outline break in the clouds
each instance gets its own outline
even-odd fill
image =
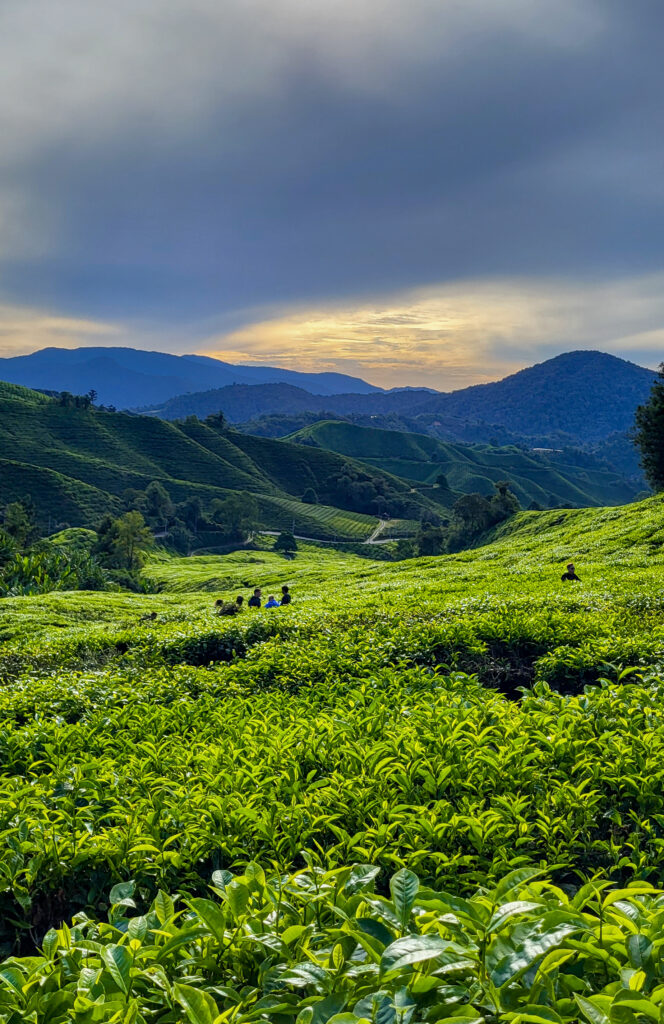
[[[660,0],[233,0],[122,0],[100,5],[83,0],[6,0],[0,7],[0,301],[29,321],[84,324],[97,344],[105,326],[140,344],[185,351],[200,347],[208,325],[222,323],[231,348],[266,362],[294,359],[301,316],[321,322],[330,345],[302,346],[302,356],[399,384],[390,353],[410,347],[412,372],[433,366],[437,348],[418,339],[421,304],[464,294],[464,323],[475,316],[477,331],[445,329],[438,336],[440,366],[453,364],[462,345],[470,348],[465,364],[478,375],[572,346],[575,335],[594,333],[596,296],[624,295],[625,282],[650,280],[664,266],[664,66],[660,56],[664,13]],[[533,311],[532,295],[551,294],[551,281],[577,302],[579,327],[568,333],[536,304],[527,339],[503,342],[486,320],[487,294],[502,289],[493,306]],[[651,351],[633,342],[654,312],[650,300],[596,339],[600,349],[623,339],[621,354]],[[339,312],[356,311],[359,327],[326,332],[324,322]],[[648,337],[658,339],[662,322],[649,322]],[[367,310],[381,329],[366,328]]]

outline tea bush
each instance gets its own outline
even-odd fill
[[[444,890],[421,887],[417,875],[404,868],[391,876],[389,897],[375,891],[376,868],[364,863],[331,871],[311,866],[293,875],[267,875],[260,865],[249,862],[241,875],[216,870],[206,897],[189,898],[160,891],[150,904],[133,881],[113,886],[108,921],[97,923],[83,915],[45,935],[39,955],[9,959],[0,973],[0,1010],[6,1022],[188,1021],[194,1024],[269,1022],[273,1024],[404,1024],[445,1021],[449,1024],[481,1024],[485,1021],[561,1023],[567,1021],[660,1021],[664,1004],[664,965],[661,939],[664,893],[641,883],[619,890],[592,881],[572,896],[531,869],[514,870],[494,886],[465,899]]]
[[[0,968],[0,1019],[9,1022],[298,1021],[302,1024],[417,1021],[630,1024],[663,1019],[661,948],[664,866],[664,618],[661,542],[664,505],[653,499],[628,509],[521,514],[491,544],[455,556],[386,563],[303,545],[293,563],[268,552],[157,561],[144,572],[166,589],[154,594],[58,593],[0,600],[0,941],[7,960]],[[292,587],[293,605],[221,619],[212,615],[213,600],[258,584],[277,593],[282,582]],[[583,583],[565,587],[559,576],[572,555]]]

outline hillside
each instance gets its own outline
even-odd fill
[[[259,1022],[433,1021],[556,1024],[657,1021],[662,978],[652,965],[661,929],[664,718],[664,495],[627,507],[520,514],[473,551],[385,564],[305,544],[292,561],[270,550],[173,559],[163,552],[143,567],[144,578],[161,591],[147,594],[63,592],[0,600],[0,725],[4,743],[0,796],[7,812],[0,853],[13,876],[0,895],[0,995],[7,1020],[64,1023],[71,1018]],[[291,587],[292,605],[217,618],[213,601],[261,586],[265,595]],[[559,576],[573,557],[581,582],[564,583]]]
[[[264,527],[278,529],[294,526],[302,534],[318,537],[369,535],[377,522],[371,515],[357,516],[357,512],[369,511],[372,493],[385,495],[406,514],[427,503],[425,498],[411,494],[408,484],[342,456],[282,441],[254,438],[234,431],[218,430],[196,420],[178,425],[156,418],[65,406],[55,400],[11,384],[0,384],[0,504],[15,500],[29,493],[38,507],[42,527],[63,521],[72,526],[92,526],[107,512],[118,512],[122,493],[131,487],[142,491],[153,479],[162,482],[174,502],[198,495],[206,509],[212,500],[234,491],[249,491],[257,497]],[[332,510],[298,501],[307,488],[314,488],[322,504],[334,506]]]
[[[239,423],[265,415],[313,412],[359,417],[394,415],[414,420],[423,432],[451,440],[488,442],[496,432],[502,443],[530,439],[539,444],[553,438],[566,443],[593,443],[631,428],[637,405],[646,400],[655,375],[653,371],[604,353],[578,351],[564,354],[495,382],[448,393],[433,393],[427,390],[408,390],[366,394],[307,394],[305,389],[271,385],[229,387],[181,396],[148,411],[168,420],[191,415],[205,416],[221,410],[229,421]]]
[[[491,493],[495,482],[508,478],[523,507],[534,501],[544,507],[559,505],[584,506],[615,504],[633,500],[639,488],[595,458],[577,452],[543,453],[522,450],[514,446],[500,447],[446,443],[424,435],[364,427],[337,421],[321,421],[304,428],[290,436],[290,440],[309,446],[313,445],[357,459],[372,467],[396,475],[449,504],[461,493]],[[446,476],[452,494],[442,496],[438,489],[430,491],[441,472]]]
[[[437,395],[429,390],[419,389],[361,394],[345,393],[315,395],[303,387],[281,384],[235,385],[178,396],[162,404],[142,411],[170,420],[192,415],[203,417],[222,410],[229,421],[236,423],[258,416],[284,413],[330,411],[341,415],[406,413],[417,409]]]
[[[97,390],[100,403],[113,405],[121,409],[151,405],[190,391],[197,392],[204,388],[217,388],[238,383],[257,385],[272,382],[298,385],[317,395],[344,392],[367,393],[380,390],[357,378],[338,373],[306,373],[262,366],[237,366],[209,357],[194,355],[182,356],[117,347],[91,347],[74,349],[47,348],[27,355],[0,359],[0,379],[32,388],[85,394],[91,389]]]
[[[523,370],[495,383],[471,387],[431,401],[422,407],[421,412],[443,412],[448,415],[482,420],[504,426],[513,431],[527,435],[561,432],[579,441],[598,441],[617,431],[623,431],[632,427],[636,406],[646,400],[655,375],[653,371],[648,370],[622,359],[596,351],[581,351],[564,354]]]

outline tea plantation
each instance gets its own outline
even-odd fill
[[[156,594],[62,593],[0,602],[0,852],[3,963],[0,969],[0,1020],[8,1022],[270,1022],[310,1024],[473,1022],[628,1024],[664,1020],[664,505],[661,496],[626,508],[521,513],[482,547],[456,555],[389,564],[305,545],[293,561],[269,551],[153,561],[143,571]],[[259,586],[274,593],[286,582],[294,593],[291,607],[216,618],[212,601]],[[582,583],[562,583],[559,576],[572,558]]]

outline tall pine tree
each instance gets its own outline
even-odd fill
[[[637,408],[635,442],[641,453],[641,464],[649,484],[657,492],[664,491],[664,362],[660,366],[658,376],[653,386],[648,401]]]

